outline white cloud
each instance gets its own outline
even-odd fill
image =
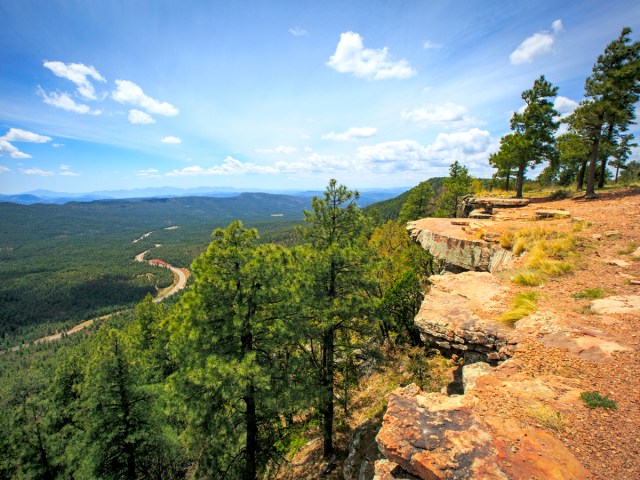
[[[497,142],[492,140],[488,131],[473,128],[467,131],[451,133],[440,133],[432,144],[425,146],[413,140],[405,140],[386,142],[370,146],[363,146],[358,149],[357,158],[367,164],[366,168],[372,172],[382,173],[416,171],[426,171],[435,167],[442,167],[450,165],[454,161],[458,161],[473,168],[480,168],[484,166],[489,155],[497,149]]]
[[[161,142],[169,144],[179,144],[183,141],[178,137],[172,136],[168,136],[161,139]]]
[[[48,93],[39,87],[38,92],[42,97],[44,102],[57,108],[82,114],[92,114],[97,115],[101,114],[101,111],[97,110],[92,111],[88,105],[82,104],[78,104],[65,92],[52,92]]]
[[[52,147],[56,148],[60,148],[65,146],[64,144],[58,143],[54,143],[53,142]]]
[[[93,85],[87,77],[91,77],[95,80],[102,82],[106,81],[104,77],[92,66],[87,66],[82,64],[74,63],[67,64],[56,61],[45,61],[42,65],[52,71],[56,76],[68,79],[76,84],[78,92],[83,98],[94,100],[96,99],[95,91]]]
[[[126,103],[142,107],[148,112],[166,116],[174,116],[178,114],[179,110],[168,102],[161,102],[146,95],[140,87],[131,81],[125,80],[116,80],[117,89],[110,94],[114,100],[120,103]]]
[[[304,29],[298,26],[289,29],[289,33],[290,33],[295,36],[307,36],[308,34],[308,32]]]
[[[297,152],[297,147],[281,145],[274,148],[266,148],[256,149],[256,153],[271,154],[286,154],[284,155],[291,154]]]
[[[142,178],[160,178],[159,172],[157,169],[153,168],[147,168],[149,169],[139,170],[134,172],[135,175]]]
[[[442,48],[442,44],[435,43],[428,40],[426,40],[423,44],[423,49],[437,49]]]
[[[72,171],[66,170],[60,173],[61,176],[74,177],[80,176],[80,174]]]
[[[45,171],[38,168],[32,168],[28,169],[21,169],[22,174],[30,175],[51,176],[55,175],[55,173],[51,171]]]
[[[23,130],[22,129],[10,128],[8,132],[4,136],[0,137],[1,140],[5,140],[11,142],[16,142],[45,143],[51,141],[51,137],[46,136]]]
[[[466,107],[453,103],[448,102],[440,105],[431,105],[411,110],[404,110],[400,113],[403,119],[415,123],[420,126],[425,127],[433,125],[449,128],[465,128],[471,125],[480,123],[475,118],[469,117]]]
[[[59,166],[60,170],[64,170],[66,171],[70,170],[70,166],[65,164],[62,164]]]
[[[360,169],[358,163],[344,157],[333,155],[324,155],[316,153],[311,154],[296,161],[288,162],[281,161],[276,163],[276,167],[279,173],[288,174],[306,174],[333,173],[339,171],[343,171],[352,172]]]
[[[1,165],[0,166],[0,174],[9,172],[11,171],[8,167]]]
[[[229,175],[256,174],[274,174],[280,172],[275,167],[267,166],[261,166],[251,163],[244,163],[228,155],[221,165],[216,165],[206,168],[199,166],[191,166],[169,172],[166,176],[176,177],[183,176],[206,176]]]
[[[148,114],[139,110],[134,109],[130,110],[127,118],[131,124],[151,124],[156,123],[154,119]]]
[[[544,31],[538,32],[524,40],[510,56],[510,62],[514,65],[525,63],[531,63],[535,57],[546,54],[552,51],[557,35],[563,30],[563,26],[561,20],[555,20],[552,25],[552,32]]]
[[[331,140],[343,142],[354,141],[375,136],[377,133],[377,128],[373,127],[352,127],[345,131],[346,132],[338,133],[332,132],[324,135],[320,138],[327,140]]]
[[[390,58],[387,47],[379,50],[364,48],[362,38],[358,33],[350,32],[344,32],[341,36],[335,52],[326,64],[341,73],[350,73],[357,77],[372,80],[380,80],[392,78],[405,79],[414,76],[416,72],[405,59],[394,61]]]
[[[579,104],[575,101],[563,96],[557,96],[554,102],[554,108],[561,116],[565,116],[571,114],[577,108]]]
[[[25,154],[27,153],[22,152],[10,143],[8,141],[0,139],[0,156],[7,155],[11,156],[13,158],[31,158],[31,155]]]

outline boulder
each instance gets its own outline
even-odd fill
[[[537,219],[560,218],[569,218],[571,215],[569,211],[565,210],[540,209],[535,211],[535,215]]]
[[[488,363],[484,362],[478,362],[468,365],[464,365],[462,369],[462,376],[464,392],[467,393],[471,391],[475,386],[478,379],[479,378],[492,372],[492,368]]]
[[[514,331],[495,320],[505,309],[503,304],[508,290],[492,275],[486,272],[464,272],[459,274],[437,275],[430,277],[431,286],[414,321],[421,334],[423,341],[436,344],[440,349],[453,350],[461,354],[475,353],[480,355],[481,361],[494,362],[508,358],[513,353],[513,343],[511,339]]]
[[[507,267],[511,260],[512,256],[510,252],[496,245],[479,238],[474,234],[465,230],[465,226],[451,224],[451,219],[437,218],[425,218],[408,224],[407,228],[413,240],[417,242],[435,258],[445,263],[450,269],[494,272]],[[477,220],[473,221],[480,230],[488,228],[494,223],[490,221]]]
[[[397,464],[386,459],[381,459],[375,462],[375,471],[373,480],[420,480],[419,478],[405,471]]]

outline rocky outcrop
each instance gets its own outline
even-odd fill
[[[376,461],[382,457],[376,442],[376,436],[380,429],[381,421],[379,417],[366,421],[358,426],[353,433],[349,446],[349,454],[343,466],[343,474],[345,480],[358,480],[371,479],[374,474],[374,466]]]
[[[513,331],[496,320],[499,314],[505,310],[504,306],[507,290],[494,276],[486,272],[464,272],[459,274],[437,275],[430,277],[431,287],[423,302],[420,310],[414,321],[420,332],[423,341],[435,344],[441,349],[453,350],[467,357],[475,355],[477,361],[494,362],[508,358],[512,353],[516,342],[512,339]]]
[[[376,440],[389,463],[378,462],[376,466],[376,478],[384,479],[401,478],[417,478],[431,480],[465,479],[484,480],[519,479],[532,478],[565,480],[588,478],[589,474],[561,442],[541,429],[533,428],[522,429],[513,421],[479,416],[473,408],[474,395],[454,396],[449,397],[439,394],[426,394],[413,384],[396,390],[387,396],[388,408]]]
[[[494,222],[474,219],[472,229],[469,221],[458,221],[450,219],[434,218],[425,218],[408,224],[407,228],[413,240],[417,242],[435,258],[443,262],[448,269],[494,272],[506,267],[511,261],[511,253],[494,244],[477,237],[475,232],[479,229],[488,228]]]
[[[595,300],[591,302],[591,309],[594,313],[601,314],[636,314],[640,313],[640,295],[628,295],[626,296],[613,296],[602,299]]]

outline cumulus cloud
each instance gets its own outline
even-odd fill
[[[55,173],[51,171],[45,171],[38,168],[32,168],[28,169],[21,169],[21,172],[26,175],[52,176],[56,174]]]
[[[161,142],[169,144],[179,144],[183,141],[178,137],[172,136],[168,136],[161,139]]]
[[[65,146],[64,144],[58,143],[54,143],[53,142],[52,147],[57,148],[61,148]]]
[[[127,118],[131,124],[151,124],[156,123],[154,119],[148,114],[139,110],[134,109],[130,110]]]
[[[416,72],[405,59],[394,61],[390,56],[387,47],[377,50],[364,47],[362,38],[358,33],[350,32],[344,32],[341,36],[335,52],[326,64],[341,73],[350,73],[356,77],[371,80],[380,80],[392,78],[405,79],[414,76]]]
[[[93,85],[88,78],[89,77],[101,82],[106,82],[105,78],[92,66],[87,66],[83,64],[75,63],[66,64],[58,61],[46,61],[42,64],[54,73],[57,77],[65,78],[76,84],[78,93],[85,99],[94,100],[96,99],[95,91]]]
[[[27,153],[22,152],[10,143],[8,141],[0,139],[0,156],[7,155],[13,158],[31,158],[31,155],[25,154]]]
[[[20,129],[14,128],[10,128],[8,132],[4,136],[0,137],[0,139],[12,142],[45,143],[51,141],[51,137],[46,136],[27,131]]]
[[[290,33],[295,36],[307,36],[308,34],[308,32],[304,29],[298,26],[289,29],[289,33]]]
[[[433,125],[449,128],[466,128],[471,125],[479,123],[475,118],[469,117],[466,107],[453,103],[448,102],[440,105],[430,105],[410,110],[402,110],[401,115],[404,120],[415,123],[420,126],[425,127]]]
[[[546,54],[552,51],[556,39],[558,35],[563,29],[562,20],[555,20],[552,24],[552,32],[544,31],[538,32],[524,40],[510,56],[510,62],[514,65],[525,63],[531,63],[535,57]]]
[[[282,161],[276,163],[277,172],[285,174],[297,174],[301,173],[306,174],[333,173],[341,171],[346,171],[350,172],[362,170],[357,162],[345,157],[334,155],[325,155],[317,153],[314,153],[295,161],[288,162]]]
[[[562,96],[557,96],[554,102],[554,108],[561,116],[565,116],[571,114],[578,107],[579,103],[566,97]]]
[[[297,152],[297,147],[281,145],[274,148],[264,148],[256,149],[256,153],[271,154],[286,154],[284,155],[291,154]]]
[[[245,163],[230,156],[226,156],[222,164],[211,166],[206,168],[199,166],[191,166],[169,172],[165,176],[177,177],[184,176],[207,176],[230,175],[253,174],[270,174],[279,173],[278,169],[271,166],[262,166],[251,163]]]
[[[78,104],[65,92],[52,92],[48,93],[39,87],[38,90],[39,95],[43,98],[44,103],[48,104],[57,108],[60,108],[64,110],[82,114],[90,114],[98,115],[102,112],[98,110],[91,110],[89,106],[84,104]]]
[[[117,88],[111,95],[112,99],[120,103],[126,104],[130,104],[142,107],[148,112],[166,116],[174,116],[178,114],[179,110],[168,102],[162,102],[146,95],[138,85],[128,80],[115,80]]]
[[[451,133],[440,133],[432,144],[425,146],[413,140],[405,140],[386,142],[369,146],[363,146],[358,149],[357,158],[363,162],[367,162],[369,171],[383,173],[409,171],[424,171],[430,168],[447,166],[456,160],[464,164],[479,168],[497,148],[496,143],[492,140],[488,131],[473,128],[467,131]]]
[[[375,136],[377,133],[377,128],[373,127],[350,127],[347,131],[340,133],[332,132],[324,135],[320,138],[327,140],[332,140],[342,142],[354,141]]]
[[[9,172],[11,171],[8,167],[1,165],[0,166],[0,174]]]

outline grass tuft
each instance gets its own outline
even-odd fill
[[[541,286],[544,282],[544,277],[537,272],[533,270],[525,270],[514,275],[511,279],[514,283],[523,286]]]
[[[591,300],[603,298],[605,291],[601,288],[594,288],[592,289],[585,289],[584,291],[572,294],[571,297],[575,299],[589,299]]]
[[[606,396],[603,397],[599,392],[593,391],[587,392],[581,392],[581,398],[587,407],[592,408],[602,408],[616,410],[617,406],[615,402]]]
[[[514,326],[517,321],[529,315],[537,310],[538,306],[537,302],[538,294],[535,292],[525,292],[517,295],[514,300],[512,309],[504,313],[500,318],[501,321],[507,325]]]
[[[561,414],[550,407],[541,403],[535,403],[526,409],[526,413],[544,428],[550,429],[558,431],[563,429],[564,425]]]

